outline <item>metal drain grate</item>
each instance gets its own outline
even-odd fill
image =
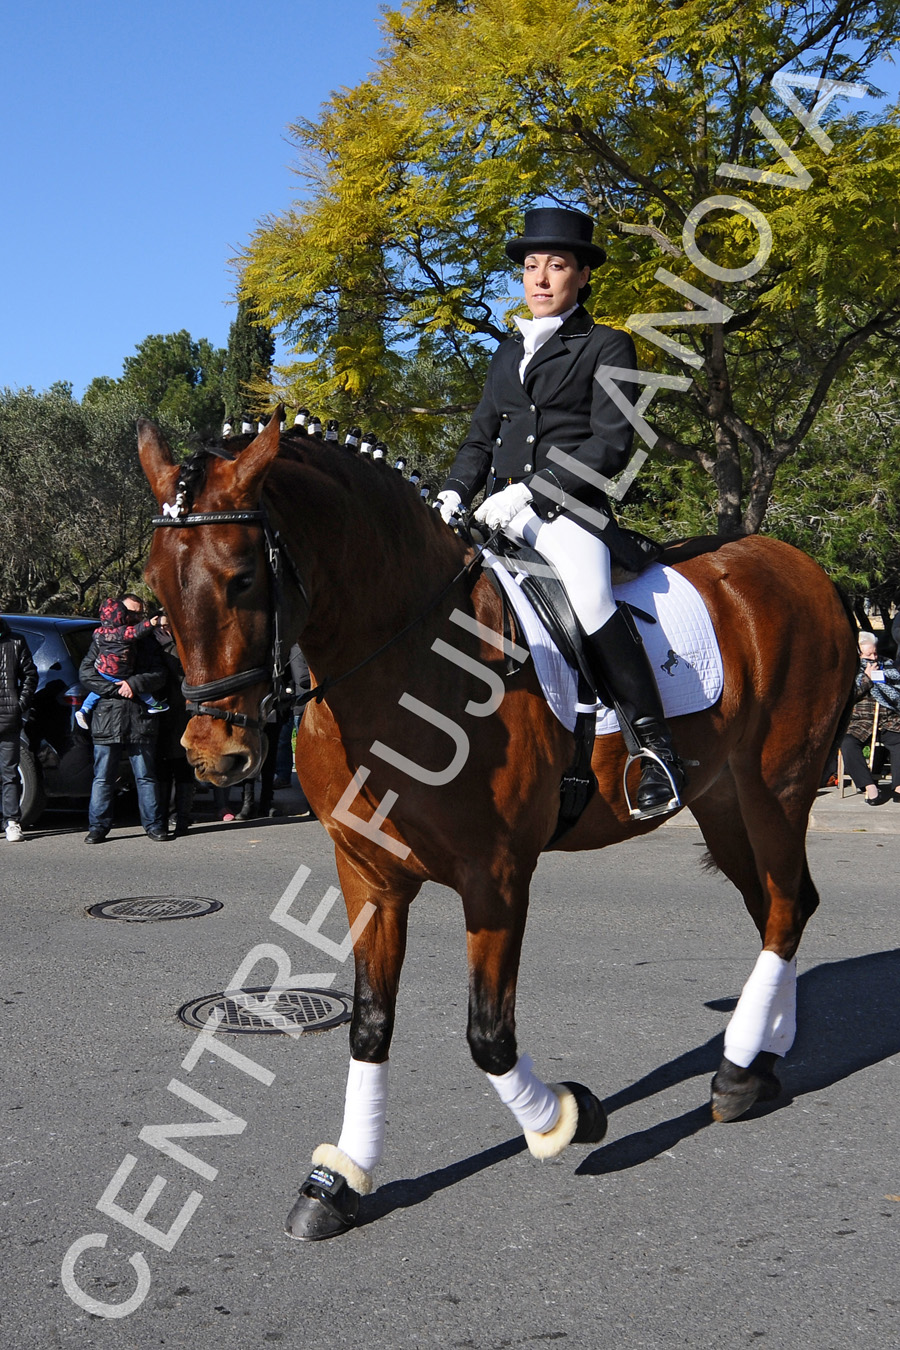
[[[147,896],[143,897],[129,897],[98,903],[87,908],[87,913],[90,917],[119,920],[127,922],[149,922],[202,917],[222,909],[222,902],[202,897]]]
[[[331,1029],[350,1020],[353,1002],[351,995],[323,989],[293,989],[274,987],[255,987],[237,991],[225,991],[189,1001],[178,1010],[178,1018],[192,1029],[203,1029],[216,1009],[221,1014],[215,1031],[239,1034],[294,1034]],[[252,997],[260,1000],[267,995],[266,1006],[261,1012],[252,1006],[245,1006],[244,1000]]]

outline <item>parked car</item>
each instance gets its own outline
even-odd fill
[[[90,736],[75,723],[74,714],[88,693],[78,680],[79,666],[89,647],[97,621],[93,619],[4,614],[10,628],[28,643],[38,671],[38,685],[31,713],[23,729],[20,768],[22,791],[21,808],[23,825],[32,825],[43,811],[48,799],[87,799],[91,792],[93,751]]]

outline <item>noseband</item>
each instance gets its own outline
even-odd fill
[[[192,512],[192,499],[203,476],[205,455],[212,453],[229,460],[234,457],[221,451],[200,451],[190,457],[181,468],[174,505],[164,505],[163,514],[152,518],[154,528],[189,528],[199,526],[226,524],[259,525],[263,531],[273,616],[270,664],[249,669],[199,685],[190,685],[183,679],[181,691],[186,700],[186,707],[191,716],[208,716],[239,727],[261,730],[272,708],[282,700],[285,690],[281,615],[283,596],[283,566],[285,562],[305,603],[309,607],[309,598],[298,569],[263,509]],[[212,707],[207,700],[215,702],[263,681],[270,683],[272,689],[261,700],[257,719],[244,714]]]

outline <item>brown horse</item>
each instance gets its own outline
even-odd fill
[[[230,440],[234,458],[197,457],[186,474],[150,422],[139,426],[141,462],[162,510],[146,574],[171,619],[195,712],[183,740],[198,777],[223,786],[256,773],[263,753],[260,707],[272,689],[273,648],[300,638],[321,699],[308,705],[298,736],[297,764],[304,791],[331,836],[354,942],[356,982],[344,1127],[338,1146],[320,1145],[287,1229],[295,1237],[325,1237],[349,1227],[382,1149],[388,1056],[410,904],[426,879],[448,886],[462,897],[467,933],[469,976],[468,1039],[472,1055],[522,1125],[533,1154],[549,1157],[570,1142],[596,1142],[606,1130],[600,1102],[579,1083],[547,1087],[515,1048],[516,981],[532,874],[558,820],[561,778],[573,759],[573,738],[549,711],[530,662],[508,674],[501,602],[462,541],[398,474],[339,447],[279,430],[275,417],[258,437]],[[804,853],[809,814],[857,669],[854,636],[837,590],[810,557],[769,538],[749,537],[677,559],[674,564],[705,599],[722,651],[725,687],[712,709],[674,719],[673,736],[689,767],[684,798],[699,824],[713,861],[741,892],[764,947],[726,1033],[725,1054],[712,1085],[713,1117],[728,1121],[779,1091],[772,1065],[793,1041],[796,951],[806,921],[819,902]],[[620,734],[598,737],[592,764],[600,789],[575,827],[555,847],[566,850],[601,848],[645,832],[661,822],[630,820],[622,785],[626,751]]]

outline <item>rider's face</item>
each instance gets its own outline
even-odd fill
[[[580,267],[574,254],[567,252],[557,253],[535,253],[527,255],[524,265],[524,288],[526,302],[534,317],[554,317],[564,313],[576,304],[579,289],[587,284],[590,274],[589,267]]]

